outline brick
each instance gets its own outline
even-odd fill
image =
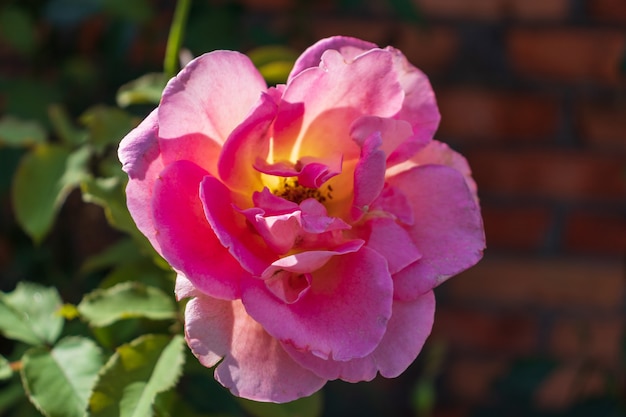
[[[261,11],[283,11],[286,9],[291,9],[295,7],[296,3],[294,0],[242,0],[243,6],[250,10]]]
[[[455,398],[464,402],[477,403],[481,403],[487,399],[494,381],[506,371],[507,365],[506,360],[496,357],[489,358],[462,358],[450,361],[448,368],[445,373],[445,384]]]
[[[600,210],[591,211],[577,210],[568,215],[566,222],[566,227],[564,235],[564,246],[569,251],[580,253],[610,255],[615,255],[619,256],[626,253],[626,218],[623,213],[618,211]]]
[[[621,356],[621,345],[624,334],[624,328],[625,322],[622,316],[579,320],[561,318],[556,322],[550,335],[550,353],[562,359],[582,361],[588,360],[610,368],[614,368],[619,365]]]
[[[488,20],[492,21],[504,18],[539,20],[562,20],[567,16],[569,9],[568,0],[475,0],[471,1],[463,0],[413,0],[420,11],[425,15],[440,18]]]
[[[428,75],[435,73],[444,71],[453,61],[458,52],[459,42],[458,34],[452,28],[441,26],[418,27],[414,25],[402,25],[398,27],[397,40],[394,45],[406,55],[409,61],[422,70]]]
[[[534,404],[541,410],[554,412],[557,411],[564,411],[575,403],[580,403],[590,398],[599,397],[606,393],[607,387],[606,388],[607,379],[602,370],[592,368],[590,369],[583,369],[580,364],[572,363],[562,365],[545,379],[536,390],[533,400]]]
[[[515,205],[495,206],[483,202],[482,212],[488,245],[491,250],[496,249],[530,251],[536,251],[542,248],[549,232],[552,220],[552,214],[549,209],[543,206],[525,206]]]
[[[559,82],[580,83],[592,82],[613,85],[623,83],[624,77],[620,72],[621,62],[626,45],[626,33],[620,30],[592,29],[515,28],[510,30],[507,40],[507,53],[510,64],[517,73],[525,77],[542,79]]]
[[[511,198],[536,197],[565,201],[598,201],[623,203],[626,195],[626,177],[624,173],[624,155],[604,153],[600,154],[578,151],[527,149],[512,150],[498,149],[468,149],[464,153],[471,165],[474,177],[478,185],[479,195]]]
[[[457,140],[469,140],[473,142],[477,140],[499,141],[512,140],[528,140],[533,141],[551,139],[556,133],[559,120],[559,108],[558,101],[552,96],[533,94],[483,90],[468,88],[458,88],[437,92],[438,102],[442,118],[439,134]]]
[[[588,0],[588,11],[593,18],[599,21],[605,22],[626,23],[626,2],[623,0]]]
[[[595,101],[587,100],[576,105],[576,116],[575,121],[580,135],[585,143],[598,148],[616,150],[626,153],[626,102],[619,100],[609,101],[605,100],[601,101]]]
[[[480,263],[447,282],[440,288],[451,302],[478,303],[482,305],[505,306],[511,309],[517,308],[542,307],[560,309],[586,310],[599,309],[605,311],[612,311],[623,307],[625,286],[624,277],[625,272],[622,259],[593,261],[576,258],[539,259],[527,257],[490,257],[487,251],[487,256]]]
[[[414,0],[414,3],[420,12],[428,16],[448,18],[479,19],[484,19],[493,20],[499,18],[501,14],[501,0],[475,0],[471,1],[463,0]]]
[[[449,308],[444,307],[437,310],[434,327],[431,336],[432,340],[441,340],[457,349],[504,354],[529,354],[534,350],[537,331],[537,321],[525,314],[517,313],[504,313],[492,314],[467,308]]]
[[[506,4],[508,13],[514,17],[525,20],[555,20],[560,21],[565,19],[569,12],[569,0],[509,0]]]

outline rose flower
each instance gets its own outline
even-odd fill
[[[192,351],[204,366],[216,366],[215,378],[235,395],[259,401],[287,402],[316,392],[329,380],[359,381],[399,375],[415,360],[431,330],[435,311],[434,287],[479,261],[486,243],[474,182],[465,158],[433,138],[440,118],[433,92],[425,74],[410,64],[400,51],[349,37],[333,37],[316,42],[297,59],[286,84],[269,88],[246,55],[230,51],[214,51],[194,59],[166,84],[159,107],[123,139],[118,154],[128,176],[127,205],[139,229],[177,273],[176,292],[178,299],[191,297],[185,312],[185,336]]]

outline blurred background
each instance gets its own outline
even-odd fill
[[[432,336],[415,364],[399,378],[355,385],[331,381],[325,389],[324,416],[626,416],[626,270],[626,0],[194,0],[183,44],[194,56],[215,49],[232,49],[246,52],[263,45],[286,45],[298,53],[321,37],[343,34],[398,48],[431,78],[443,118],[436,137],[467,156],[479,188],[488,244],[482,263],[437,289],[438,308]],[[160,72],[175,2],[163,0],[4,0],[0,1],[0,114],[34,121],[51,131],[50,104],[60,104],[71,119],[78,119],[87,108],[99,103],[114,107],[118,87],[148,72]],[[37,245],[16,224],[10,197],[12,179],[25,148],[0,144],[0,290],[11,291],[21,279],[57,286],[66,302],[75,302],[97,284],[96,278],[78,272],[86,259],[111,245],[122,235],[108,226],[102,207],[84,202],[77,190],[69,194],[49,235]],[[198,382],[182,381],[202,395],[227,396],[206,378]],[[210,400],[215,408],[200,410],[206,415],[231,412],[219,408],[220,400]],[[142,118],[150,108],[138,106],[131,111]],[[11,349],[0,341],[3,355]]]

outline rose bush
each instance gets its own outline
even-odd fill
[[[185,334],[192,352],[207,367],[215,366],[215,378],[236,395],[254,400],[284,402],[312,394],[329,380],[362,381],[376,376],[395,377],[404,371],[418,355],[432,327],[435,307],[434,287],[480,260],[485,243],[475,185],[464,157],[432,138],[440,118],[433,92],[425,75],[407,61],[402,52],[353,38],[335,37],[321,40],[299,56],[286,84],[269,88],[246,55],[229,51],[214,51],[192,60],[165,88],[159,107],[122,141],[118,153],[128,177],[127,205],[138,227],[178,274],[176,289],[177,298],[192,297],[186,307]]]

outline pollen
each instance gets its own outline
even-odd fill
[[[329,184],[325,189],[311,188],[300,185],[296,177],[286,177],[281,179],[280,186],[272,192],[273,194],[292,202],[299,204],[303,201],[309,198],[313,198],[322,203],[326,202],[328,199],[332,199],[332,189]]]

